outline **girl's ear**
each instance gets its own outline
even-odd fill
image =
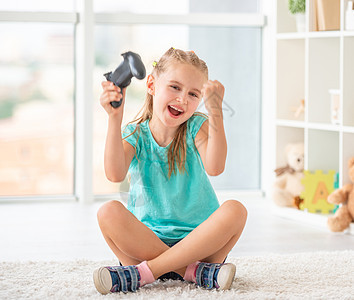
[[[147,87],[147,91],[150,95],[154,96],[155,88],[155,80],[154,78],[150,73],[147,78],[147,82],[146,83]]]

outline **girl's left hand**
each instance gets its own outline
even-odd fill
[[[210,116],[222,115],[222,103],[224,95],[225,88],[224,87],[220,82],[216,80],[212,81],[213,80],[209,80],[203,85],[202,92],[201,90],[203,97],[205,106]]]

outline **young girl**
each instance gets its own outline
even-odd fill
[[[171,47],[154,66],[152,73],[147,78],[147,94],[141,117],[127,125],[121,134],[125,92],[109,82],[102,82],[103,91],[100,100],[109,117],[104,161],[106,176],[112,182],[122,182],[129,170],[131,180],[128,209],[119,201],[111,201],[103,205],[98,212],[98,221],[104,237],[109,246],[120,261],[121,266],[102,267],[94,271],[94,282],[97,290],[102,293],[135,291],[146,284],[165,278],[186,280],[208,289],[229,289],[233,281],[236,269],[233,264],[224,263],[228,254],[240,237],[246,221],[247,212],[242,204],[234,200],[226,201],[220,206],[206,174],[214,176],[223,173],[227,152],[227,147],[223,123],[222,102],[225,89],[220,82],[208,80],[208,70],[206,64],[192,51],[186,52]],[[209,117],[195,112],[203,97]],[[118,108],[113,108],[109,102],[120,100],[123,96],[123,104]]]

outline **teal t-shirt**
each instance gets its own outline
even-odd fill
[[[186,171],[181,174],[176,166],[176,174],[172,173],[171,178],[167,178],[169,169],[167,155],[169,147],[162,147],[157,144],[151,133],[148,120],[138,125],[136,132],[129,136],[135,129],[138,124],[128,124],[123,130],[122,137],[136,149],[136,154],[132,160],[129,169],[131,177],[128,204],[128,209],[142,222],[147,226],[162,240],[168,243],[173,243],[183,238],[204,221],[219,207],[219,202],[208,178],[198,151],[194,142],[195,136],[206,119],[203,115],[194,114],[187,122],[186,140],[187,150],[185,166]]]

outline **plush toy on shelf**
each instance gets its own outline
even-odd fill
[[[328,219],[328,226],[331,231],[335,232],[339,232],[343,231],[350,226],[350,224],[354,219],[354,160],[353,156],[349,161],[348,168],[349,166],[349,177],[352,182],[353,183],[347,184],[340,189],[338,189],[331,193],[328,197],[328,202],[335,204],[343,204],[338,209],[334,215]]]
[[[286,145],[286,150],[287,166],[279,168],[275,170],[277,176],[273,186],[273,190],[272,195],[273,200],[277,205],[285,207],[297,207],[298,203],[299,197],[303,189],[303,184],[302,186],[301,179],[303,178],[304,162],[304,143],[294,143]]]

